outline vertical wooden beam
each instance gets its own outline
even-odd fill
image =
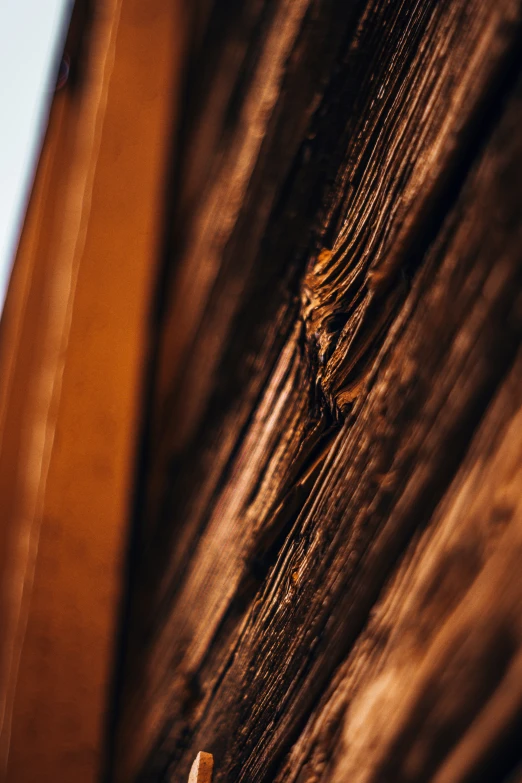
[[[2,646],[0,650],[0,776],[7,781],[93,781],[99,765],[133,465],[148,311],[162,235],[163,203],[184,24],[178,1],[102,0],[96,5],[84,78],[74,91],[56,97],[3,318],[0,339],[0,490],[2,498],[1,595]]]

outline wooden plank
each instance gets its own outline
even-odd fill
[[[145,8],[133,0],[102,0],[96,3],[91,39],[83,57],[83,79],[73,80],[56,97],[1,324],[0,475],[1,507],[0,774],[1,781],[94,781],[101,767],[123,560],[146,345],[146,328],[160,239],[161,214],[172,124],[172,102],[177,80],[183,28],[178,4],[156,0]]]
[[[517,351],[521,333],[515,305],[520,281],[514,175],[521,151],[511,145],[521,106],[512,106],[502,140],[488,149],[456,207],[455,201],[470,167],[489,141],[518,71],[519,2],[469,2],[357,4],[342,18],[337,3],[275,4],[273,14],[234,30],[249,67],[239,75],[226,58],[227,25],[212,54],[216,91],[230,110],[213,130],[215,146],[184,136],[189,163],[180,176],[182,197],[175,205],[184,220],[158,323],[157,363],[141,505],[140,566],[135,576],[139,597],[134,606],[119,740],[118,779],[156,780],[171,770],[185,776],[198,747],[210,747],[216,759],[216,780],[270,781],[357,638],[380,591],[418,527],[426,524],[458,467],[478,423]],[[278,51],[270,84],[275,93],[255,121],[247,111],[273,46]],[[201,135],[215,109],[211,85],[186,123]],[[324,68],[318,65],[332,26],[337,29]],[[310,34],[309,19],[319,19],[321,33]],[[188,198],[197,180],[198,201]],[[256,143],[248,135],[253,127],[260,135]]]
[[[518,356],[511,372],[494,399],[460,469],[424,533],[412,543],[352,651],[337,672],[321,702],[276,779],[283,782],[310,779],[318,781],[423,780],[450,781],[478,779],[499,780],[505,775],[516,751],[522,701],[520,613],[522,590],[513,561],[519,558],[522,531],[521,466],[522,398],[522,356]]]
[[[212,783],[213,759],[212,755],[204,752],[199,752],[192,766],[188,783]]]
[[[516,130],[521,112],[520,93],[510,105],[494,139],[478,165],[417,278],[404,311],[391,332],[359,408],[341,430],[307,502],[286,536],[280,555],[256,594],[239,634],[222,632],[228,644],[226,662],[218,671],[212,641],[196,682],[202,691],[192,690],[192,723],[171,704],[171,714],[180,716],[171,723],[172,745],[164,739],[168,752],[190,758],[194,747],[204,745],[214,752],[218,779],[271,781],[280,759],[336,669],[355,642],[384,583],[414,531],[427,522],[465,452],[466,446],[496,387],[511,364],[522,337],[520,314],[520,225],[517,194],[522,168],[522,151]],[[204,533],[186,588],[186,601],[197,599],[199,618],[213,596],[193,589],[205,556],[215,560],[223,541],[216,542],[216,528]],[[185,626],[176,604],[166,635],[171,644]],[[174,691],[185,671],[182,660],[170,680]],[[177,733],[189,725],[194,734],[177,746]],[[199,638],[186,647],[187,664],[198,650]],[[186,624],[196,619],[185,609]],[[511,591],[509,601],[518,600]]]

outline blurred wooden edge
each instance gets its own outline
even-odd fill
[[[212,783],[213,763],[213,755],[205,752],[199,752],[197,755],[190,772],[188,783]]]
[[[0,603],[0,779],[9,781],[94,780],[98,772],[119,597],[139,411],[142,368],[146,350],[146,323],[160,250],[165,189],[183,38],[182,5],[171,0],[99,0],[96,6],[85,73],[79,90],[60,90],[55,99],[6,300],[0,331]]]

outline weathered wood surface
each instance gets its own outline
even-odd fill
[[[501,780],[517,763],[516,736],[522,710],[520,665],[522,581],[516,578],[522,531],[520,344],[522,335],[521,196],[522,170],[520,63],[521,7],[515,0],[461,0],[392,2],[207,2],[194,36],[172,199],[173,218],[154,334],[156,341],[138,504],[133,581],[114,757],[115,780],[186,780],[192,760],[202,747],[214,753],[214,781],[428,781]]]

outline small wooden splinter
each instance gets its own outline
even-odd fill
[[[212,754],[204,752],[199,752],[197,755],[190,772],[188,783],[212,783],[213,763],[213,758]]]

